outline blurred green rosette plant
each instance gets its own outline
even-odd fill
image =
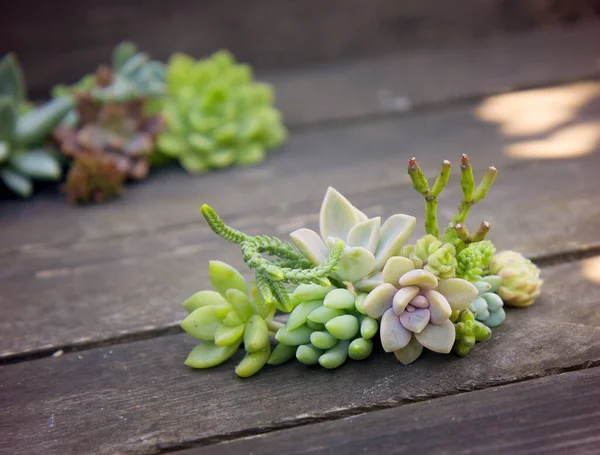
[[[57,153],[47,140],[53,128],[59,123],[72,107],[74,101],[69,97],[60,97],[35,108],[27,101],[25,83],[21,69],[15,56],[9,53],[0,62],[0,183],[10,191],[24,198],[33,194],[33,180],[58,180],[61,176],[61,168]]]
[[[282,122],[281,114],[274,106],[274,90],[269,84],[255,82],[251,68],[247,65],[237,63],[228,51],[219,51],[208,58],[197,61],[185,54],[174,54],[169,61],[166,73],[167,93],[163,101],[162,110],[168,129],[158,137],[159,152],[176,160],[190,173],[200,173],[212,168],[221,168],[233,165],[253,165],[263,161],[267,152],[283,143],[287,137],[287,132]]]

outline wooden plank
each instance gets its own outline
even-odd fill
[[[446,454],[486,453],[490,455],[511,453],[516,455],[555,454],[591,455],[597,453],[600,442],[598,431],[600,424],[600,367],[530,381],[447,397],[381,411],[363,414],[343,419],[237,440],[230,442],[178,452],[179,455],[260,453],[264,455],[273,454],[345,454],[366,453],[409,454],[413,453]]]
[[[59,193],[45,193],[28,202],[7,201],[0,204],[0,253],[12,253],[16,250],[30,250],[49,243],[56,247],[82,240],[95,240],[127,235],[145,235],[153,230],[168,229],[199,221],[198,209],[202,202],[212,203],[223,215],[251,214],[263,209],[275,213],[287,204],[313,200],[320,201],[327,186],[331,185],[350,195],[409,182],[405,169],[409,157],[417,156],[428,175],[436,173],[442,157],[457,160],[461,153],[469,153],[476,168],[480,169],[492,164],[500,168],[522,162],[522,157],[508,154],[511,148],[525,140],[547,140],[545,147],[558,156],[598,151],[598,144],[589,128],[594,128],[600,118],[600,105],[597,101],[600,83],[580,83],[560,87],[528,91],[491,98],[482,102],[401,118],[393,118],[294,133],[282,151],[274,152],[263,165],[250,169],[230,169],[201,176],[189,176],[178,169],[170,169],[156,173],[147,181],[130,187],[127,197],[106,205],[80,208],[70,207]],[[482,119],[482,109],[494,100],[510,118],[516,117],[528,106],[544,105],[545,111],[564,114],[563,124],[557,124],[551,119],[537,134],[523,137],[504,131],[505,126],[495,121]],[[543,113],[535,112],[528,118],[536,118],[545,125]],[[564,132],[576,132],[564,145]]]
[[[89,343],[133,333],[149,331],[174,325],[185,316],[179,303],[196,291],[210,287],[206,271],[208,259],[220,259],[246,270],[241,261],[239,249],[216,237],[197,216],[198,222],[180,228],[137,236],[120,237],[53,246],[42,246],[0,256],[1,305],[5,316],[0,323],[0,357]],[[560,160],[522,164],[501,176],[485,202],[473,210],[471,226],[487,218],[494,226],[490,237],[500,249],[517,249],[531,256],[541,256],[596,247],[600,244],[600,236],[597,227],[600,223],[600,181],[597,177],[600,154],[593,155],[565,162]],[[286,237],[289,232],[303,226],[317,227],[319,201],[314,200],[227,219],[233,225],[252,234],[264,233]],[[404,185],[360,193],[351,198],[354,203],[371,215],[403,212],[422,217],[424,201],[412,189]],[[455,180],[442,199],[440,214],[443,220],[448,219],[460,199],[459,185]],[[416,232],[423,233],[420,224]]]
[[[549,15],[558,13],[558,21],[585,18],[585,8],[570,5],[570,0],[549,3],[532,0],[510,3],[499,0],[486,1],[468,0],[454,6],[443,0],[409,0],[398,2],[393,0],[353,1],[350,6],[345,0],[306,0],[300,3],[262,0],[249,3],[230,0],[196,2],[192,0],[181,0],[167,4],[159,0],[130,1],[126,4],[113,0],[66,0],[58,4],[43,4],[30,0],[23,0],[4,12],[0,18],[0,54],[13,50],[20,54],[34,94],[44,93],[48,87],[55,83],[75,80],[107,60],[114,45],[122,39],[134,40],[158,58],[165,59],[174,51],[184,51],[201,57],[220,48],[229,48],[241,58],[261,68],[300,67],[308,64],[368,56],[417,48],[435,48],[495,35],[500,31],[529,29],[555,20]],[[45,45],[43,51],[38,44],[43,40]]]
[[[0,367],[1,396],[0,451],[17,455],[27,453],[129,453],[152,454],[173,449],[218,442],[224,439],[329,419],[344,417],[446,395],[509,383],[600,363],[600,312],[593,310],[600,304],[598,259],[594,262],[575,262],[544,269],[545,289],[540,301],[530,308],[510,311],[505,325],[496,330],[492,341],[478,346],[467,359],[428,353],[411,366],[403,367],[391,355],[378,352],[366,361],[352,362],[334,371],[306,367],[296,362],[278,367],[269,367],[251,379],[243,380],[235,376],[232,362],[211,370],[195,371],[183,366],[183,360],[196,341],[184,334],[78,352]]]

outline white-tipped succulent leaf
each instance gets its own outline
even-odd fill
[[[353,206],[343,195],[330,186],[327,191],[320,210],[319,225],[320,234],[308,229],[300,229],[294,232],[290,236],[299,249],[309,260],[315,264],[323,263],[328,255],[334,240],[341,239],[345,244],[344,252],[338,266],[337,276],[344,281],[357,282],[368,276],[381,271],[390,257],[398,253],[414,229],[415,218],[405,215],[393,215],[382,225],[379,217],[369,219],[365,214]],[[376,285],[365,283],[364,291],[373,289]]]

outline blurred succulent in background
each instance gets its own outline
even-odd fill
[[[390,257],[398,253],[414,229],[416,219],[411,216],[400,214],[393,215],[381,225],[381,217],[370,218],[351,204],[343,195],[333,188],[329,186],[321,206],[319,223],[320,235],[312,230],[303,228],[292,232],[290,236],[295,244],[305,257],[314,264],[320,264],[325,261],[333,244],[341,239],[345,244],[343,254],[338,266],[336,276],[343,281],[355,282],[375,272],[380,272]]]
[[[421,354],[424,347],[435,352],[450,353],[455,341],[455,330],[450,318],[452,311],[466,309],[476,297],[478,292],[474,285],[464,279],[454,278],[440,280],[432,273],[423,269],[415,269],[414,262],[405,257],[395,256],[388,260],[382,272],[381,281],[368,294],[361,307],[371,318],[380,319],[380,338],[385,352],[393,352],[401,363],[408,364],[416,360]],[[371,280],[367,283],[370,288],[376,284]],[[361,282],[355,286],[360,290]]]
[[[504,323],[506,316],[503,307],[503,302],[500,296],[496,293],[501,283],[501,278],[496,275],[489,275],[484,277],[479,281],[473,283],[479,292],[477,296],[468,308],[475,314],[475,318],[489,327],[498,327]]]
[[[295,357],[302,363],[309,365],[319,364],[328,369],[336,368],[342,365],[348,357],[357,360],[363,360],[371,354],[373,347],[372,339],[378,331],[378,321],[365,314],[361,314],[355,305],[356,297],[350,290],[342,288],[327,288],[312,284],[302,284],[293,291],[292,298],[296,305],[290,314],[286,325],[277,332],[275,337],[279,342],[269,360],[269,364],[279,364]]]
[[[120,194],[120,183],[127,179],[140,180],[148,175],[150,167],[150,156],[154,149],[154,139],[163,126],[160,116],[145,116],[145,102],[141,100],[122,102],[101,102],[93,98],[89,93],[79,92],[75,94],[78,117],[78,124],[74,126],[63,124],[56,128],[54,136],[64,155],[72,158],[77,162],[67,176],[66,190],[71,201],[107,200]],[[88,158],[76,165],[83,156],[94,156],[94,160]],[[81,183],[85,182],[96,182],[90,186]],[[104,77],[111,77],[108,73]]]
[[[252,165],[262,161],[267,151],[283,143],[288,136],[279,111],[273,107],[274,99],[273,89],[270,85],[255,82],[249,65],[237,64],[231,54],[225,51],[220,51],[205,59],[197,61],[185,54],[175,54],[170,58],[167,69],[167,95],[164,100],[162,111],[166,119],[168,129],[157,138],[160,152],[179,161],[183,168],[192,173],[199,173],[212,168],[220,168],[232,165]]]
[[[27,102],[25,85],[21,69],[14,55],[10,54],[0,60],[0,180],[5,187],[22,197],[29,197],[33,190],[33,180],[58,180],[62,174],[55,150],[46,141],[53,128],[59,123],[73,105],[70,97],[60,97],[39,107],[34,107]]]
[[[165,91],[165,67],[164,63],[151,59],[147,54],[138,51],[137,46],[131,42],[122,42],[116,46],[113,52],[111,66],[101,65],[95,74],[86,75],[78,82],[71,86],[63,85],[56,85],[51,92],[54,97],[70,95],[76,92],[87,92],[94,100],[104,102],[122,102],[162,96]]]
[[[541,286],[544,282],[539,278],[541,270],[528,259],[518,252],[508,250],[499,253],[495,255],[489,265],[489,270],[491,274],[497,275],[502,279],[499,287],[497,293],[508,306],[524,307],[532,305],[540,293]]]
[[[462,357],[468,355],[477,342],[484,342],[491,338],[492,333],[490,328],[482,323],[476,320],[473,312],[468,309],[458,311],[453,311],[450,320],[454,324],[455,332],[455,340],[452,350]]]
[[[254,285],[248,285],[240,273],[234,268],[220,261],[211,261],[209,267],[209,277],[215,291],[200,291],[189,298],[182,304],[190,314],[180,325],[191,336],[205,341],[194,348],[187,357],[185,364],[193,368],[209,368],[220,364],[232,357],[243,342],[246,354],[235,370],[238,376],[247,377],[257,373],[267,362],[272,353],[269,336],[280,328],[282,324],[272,320],[276,307],[263,301]]]

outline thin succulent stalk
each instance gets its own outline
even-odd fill
[[[448,181],[450,175],[451,165],[450,161],[444,160],[441,165],[440,171],[431,189],[430,188],[427,179],[414,157],[409,160],[408,172],[413,184],[414,189],[422,195],[426,201],[425,218],[425,228],[427,233],[439,238],[439,227],[437,215],[437,208],[438,202],[437,197],[445,187]]]
[[[473,243],[478,242],[484,240],[488,232],[490,231],[491,227],[491,223],[485,221],[480,224],[480,225],[477,229],[470,237],[470,243]]]
[[[200,210],[210,228],[219,236],[228,241],[239,245],[250,237],[238,230],[237,230],[226,225],[213,209],[205,203]]]

